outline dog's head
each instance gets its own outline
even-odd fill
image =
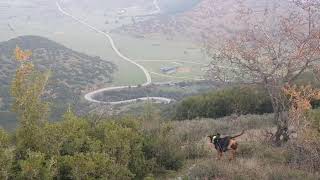
[[[207,136],[208,137],[209,137],[211,142],[213,142],[215,139],[220,138],[220,133],[216,133],[218,134],[215,134]]]

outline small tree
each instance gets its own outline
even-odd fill
[[[315,22],[318,12],[316,8],[309,8],[313,10],[306,11],[293,3],[289,3],[287,8],[291,8],[284,12],[275,8],[272,12],[268,10],[260,14],[249,8],[242,8],[238,13],[239,17],[238,22],[238,30],[231,34],[225,34],[223,45],[213,51],[214,57],[214,61],[210,64],[208,74],[210,79],[228,82],[232,81],[261,84],[265,87],[271,99],[275,115],[274,118],[277,123],[277,130],[274,136],[274,142],[279,145],[289,139],[288,128],[288,117],[287,113],[288,107],[288,101],[282,90],[285,85],[292,85],[297,78],[305,72],[315,68],[320,59],[320,29]],[[213,38],[209,34],[208,39]]]
[[[37,146],[37,141],[36,139],[40,138],[40,127],[42,127],[46,121],[49,109],[48,107],[48,103],[42,101],[41,98],[44,93],[47,82],[49,77],[49,73],[45,73],[37,72],[34,67],[32,63],[28,61],[32,54],[30,51],[23,51],[18,46],[15,50],[15,54],[16,60],[20,63],[20,67],[17,69],[16,74],[11,86],[11,93],[14,98],[13,106],[12,107],[13,111],[17,113],[20,121],[19,128],[17,131],[18,148],[22,147],[19,149],[24,151],[28,149],[35,150]]]
[[[320,90],[318,89],[313,88],[309,85],[303,86],[299,86],[293,85],[295,86],[285,86],[283,89],[284,93],[289,97],[290,106],[289,111],[290,126],[294,127],[298,132],[307,130],[307,127],[310,127],[310,122],[306,116],[306,113],[311,109],[312,109],[311,101],[320,99]]]
[[[38,152],[33,152],[29,151],[28,150],[27,155],[25,160],[20,160],[19,163],[21,170],[18,175],[19,178],[27,180],[40,179],[52,179],[56,176],[57,172],[57,166],[56,168],[57,163],[55,159],[53,158],[46,160],[45,155],[45,154]]]

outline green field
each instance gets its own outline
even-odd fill
[[[176,61],[179,65],[178,66],[185,68],[189,68],[192,70],[188,73],[176,73],[169,76],[176,77],[187,77],[191,79],[200,77],[205,74],[202,70],[203,67],[211,61],[202,51],[200,46],[196,44],[189,42],[180,40],[174,41],[169,40],[165,40],[165,37],[160,35],[155,35],[152,37],[148,37],[148,39],[140,39],[129,37],[122,37],[115,35],[115,39],[120,50],[127,56],[131,58],[136,60],[145,67],[151,72],[161,73],[160,70],[161,67],[166,67],[177,66]],[[181,78],[159,78],[159,76],[151,74],[154,81],[165,80],[181,80]],[[184,62],[178,62],[180,61],[186,61]],[[200,64],[193,64],[198,63]]]

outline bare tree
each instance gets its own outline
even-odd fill
[[[286,10],[281,7],[261,13],[257,13],[253,10],[249,8],[238,11],[239,18],[237,23],[242,25],[237,27],[237,31],[233,33],[224,35],[223,45],[218,48],[212,48],[211,52],[214,56],[213,60],[209,67],[208,77],[213,80],[232,81],[261,84],[265,87],[271,99],[274,112],[274,118],[277,123],[277,130],[274,135],[274,142],[278,145],[289,140],[288,127],[288,118],[287,111],[288,107],[287,100],[282,90],[285,85],[293,84],[296,79],[302,74],[307,71],[312,71],[320,61],[320,29],[316,23],[317,9],[312,6],[306,7],[297,6],[296,2],[289,2]],[[212,38],[209,34],[208,38]]]

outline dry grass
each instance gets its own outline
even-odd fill
[[[265,142],[264,135],[266,129],[274,129],[275,127],[272,118],[272,114],[260,115],[249,115],[237,117],[233,116],[215,120],[211,119],[205,119],[177,122],[172,122],[172,126],[173,130],[171,135],[176,138],[178,143],[181,143],[182,150],[186,156],[188,161],[192,160],[194,163],[189,164],[179,172],[177,176],[186,179],[222,179],[220,180],[239,179],[263,179],[279,180],[294,179],[319,179],[320,175],[319,162],[320,157],[316,156],[320,151],[315,151],[320,147],[319,144],[310,144],[302,149],[297,143],[291,142],[282,147],[274,147]],[[237,154],[237,159],[232,162],[228,161],[228,153],[224,155],[223,160],[217,160],[217,153],[210,145],[206,136],[213,133],[219,132],[224,135],[231,135],[239,133],[243,128],[247,132],[238,139],[239,147]]]
[[[252,143],[248,147],[244,146],[240,147],[240,151],[238,154],[238,158],[234,161],[228,161],[226,157],[222,160],[217,160],[215,156],[204,161],[198,164],[193,168],[189,172],[185,177],[188,179],[228,179],[253,179],[273,179],[277,180],[286,179],[317,179],[317,174],[314,174],[307,171],[304,171],[298,168],[294,168],[289,164],[290,160],[290,157],[288,153],[285,149],[268,147],[261,144]]]
[[[223,135],[232,135],[237,134],[243,130],[246,130],[246,134],[239,138],[240,141],[244,141],[248,139],[252,140],[253,137],[256,137],[253,139],[259,139],[261,132],[267,129],[274,127],[274,124],[272,118],[273,114],[266,114],[264,115],[246,115],[238,117],[234,116],[230,116],[218,119],[204,119],[185,121],[178,121],[171,123],[174,127],[175,131],[174,132],[175,136],[178,136],[181,141],[186,142],[198,142],[201,140],[206,139],[206,136],[218,132]]]

